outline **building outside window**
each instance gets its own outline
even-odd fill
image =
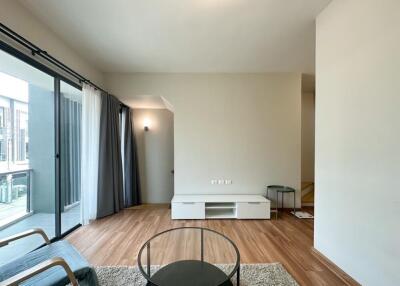
[[[15,215],[21,215],[29,211],[29,201],[27,197],[29,184],[28,181],[29,163],[28,102],[29,98],[28,91],[28,83],[5,73],[0,72],[0,79],[2,86],[0,90],[0,205],[1,214],[0,220]]]

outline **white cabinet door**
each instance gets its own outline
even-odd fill
[[[205,203],[203,202],[174,202],[176,203],[172,203],[172,219],[205,219]]]
[[[243,203],[237,203],[237,218],[240,219],[269,219],[270,217],[270,204],[267,202],[247,202]]]

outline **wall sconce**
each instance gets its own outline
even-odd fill
[[[145,118],[143,123],[144,127],[144,131],[148,131],[150,126],[150,122],[151,123],[149,119],[147,118]]]

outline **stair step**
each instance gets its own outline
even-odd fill
[[[308,193],[302,197],[302,202],[307,203],[313,203],[314,201],[314,191],[312,191]]]
[[[304,190],[314,185],[314,183],[312,182],[302,182],[301,185],[301,190]]]

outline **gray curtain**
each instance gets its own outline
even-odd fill
[[[121,126],[123,154],[124,184],[124,207],[129,207],[141,204],[141,195],[139,174],[138,167],[138,163],[136,141],[132,119],[132,112],[130,108],[124,107],[122,110],[122,122]]]
[[[108,94],[102,94],[102,102],[100,122],[99,158],[98,190],[97,211],[97,218],[99,218],[119,212],[124,207],[123,184],[123,179],[121,153],[120,130],[120,101],[113,96]]]

